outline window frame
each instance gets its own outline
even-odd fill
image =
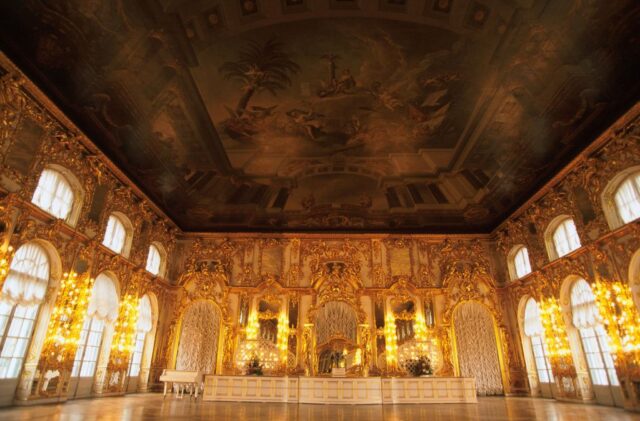
[[[528,248],[523,244],[518,244],[512,248],[507,257],[508,269],[511,280],[514,281],[525,277],[529,275],[533,272],[533,268],[531,264],[530,256],[528,252]],[[529,272],[519,276],[518,272],[517,257],[523,249],[526,254]]]
[[[545,231],[544,238],[549,260],[552,261],[565,257],[569,255],[582,247],[582,240],[578,231],[578,228],[573,217],[569,215],[560,215],[552,220]],[[575,229],[576,237],[578,243],[576,247],[562,254],[560,254],[556,240],[556,235],[561,228],[564,233],[564,239],[571,248],[571,243],[569,233],[567,232],[566,223],[571,222]]]
[[[15,375],[16,376],[10,376],[0,375],[0,380],[17,379],[21,376],[26,358],[29,351],[38,322],[42,306],[39,304],[35,304],[31,306],[26,306],[19,304],[12,304],[2,332],[0,332],[0,360],[6,358],[9,360],[19,360],[19,367]],[[16,320],[15,315],[18,307],[36,307],[35,310],[33,319],[20,318],[24,324],[24,320],[30,320],[32,323],[28,336],[22,337],[23,336],[16,337],[17,340],[26,339],[26,343],[24,347],[24,351],[20,357],[13,355],[15,352],[15,346],[10,356],[4,357],[5,347],[9,333],[14,322]],[[20,331],[22,331],[24,325],[21,324]]]
[[[90,317],[89,319],[84,321],[81,335],[86,332],[84,339],[79,342],[76,350],[76,354],[74,358],[74,362],[72,366],[71,377],[74,378],[90,378],[94,377],[97,370],[100,355],[104,340],[105,330],[107,326],[106,322],[95,317]],[[97,352],[95,361],[86,361],[87,351],[87,347],[89,344],[89,338],[91,333],[95,333],[98,331],[92,329],[95,322],[100,322],[102,325],[100,331],[100,339],[98,345],[89,345],[93,348],[97,348]],[[89,376],[83,376],[82,373],[86,363],[93,363],[93,373]],[[85,327],[85,323],[90,323]]]
[[[632,219],[626,220],[621,213],[621,209],[618,202],[618,195],[623,186],[627,183],[631,184],[631,188],[635,194],[637,201],[638,206],[640,209],[640,171],[630,174],[621,181],[618,185],[613,193],[613,200],[616,212],[622,224],[630,223],[640,218],[640,211],[638,211],[638,216]]]
[[[37,183],[32,193],[30,202],[39,209],[56,218],[61,219],[70,226],[75,227],[80,217],[84,200],[84,190],[81,184],[72,172],[62,166],[51,164],[43,168],[39,175]],[[55,172],[68,186],[73,196],[68,214],[63,218],[53,214],[50,210],[43,207],[34,201],[37,192],[40,185],[40,182],[45,171]]]
[[[616,229],[626,224],[621,216],[616,202],[615,197],[619,189],[626,181],[635,177],[640,176],[640,165],[636,165],[619,172],[613,177],[611,179],[603,189],[600,197],[602,209],[610,229]]]
[[[542,322],[540,318],[540,309],[537,301],[532,297],[524,298],[521,316],[521,333],[523,337],[528,343],[531,358],[525,358],[528,370],[534,369],[539,383],[549,384],[553,384],[555,381],[548,354],[548,350],[544,338],[544,332],[542,326]],[[537,321],[535,323],[540,330],[536,329],[534,334],[527,334],[527,326],[532,319]],[[533,363],[533,367],[529,367],[529,362]],[[532,318],[532,312],[536,317]]]
[[[602,324],[589,328],[577,328],[584,357],[592,384],[596,386],[604,386],[615,387],[620,386],[612,356],[607,343],[608,338]],[[595,359],[602,366],[594,366]]]
[[[146,343],[148,332],[141,331],[137,331],[135,337],[135,344],[134,349],[131,355],[127,372],[127,377],[139,377],[142,367],[142,361],[145,351]],[[135,374],[132,374],[133,367],[136,366],[137,370]],[[141,345],[139,348],[139,343]]]
[[[528,336],[531,345],[533,360],[538,378],[539,383],[552,384],[555,382],[548,354],[548,350],[544,338],[540,335]],[[545,365],[541,368],[540,360]],[[534,343],[534,337],[537,343]],[[542,377],[546,377],[545,381]],[[539,350],[539,353],[536,351]]]
[[[32,343],[34,334],[37,329],[42,309],[42,305],[46,303],[46,291],[49,287],[57,271],[52,256],[44,245],[39,241],[29,241],[18,247],[9,267],[9,271],[2,288],[12,288],[7,285],[12,282],[11,275],[12,271],[16,271],[24,275],[28,275],[33,279],[25,282],[31,282],[34,278],[45,285],[40,285],[43,289],[41,298],[33,294],[26,297],[22,296],[12,296],[10,291],[5,289],[6,299],[0,300],[7,311],[2,313],[3,325],[0,334],[0,358],[11,361],[18,359],[19,363],[15,377],[2,375],[1,379],[12,379],[19,378],[24,368],[24,364]],[[10,333],[17,320],[16,315],[19,309],[33,310],[33,318],[20,317],[20,326],[17,336],[13,334],[11,339],[15,339],[16,344],[20,341],[23,346],[22,355],[15,357],[16,346],[12,348],[10,354],[5,348]],[[28,332],[24,332],[24,321],[28,319],[31,324]],[[31,284],[26,287],[33,291],[35,285]],[[23,283],[26,279],[20,278],[18,282]],[[37,259],[33,261],[34,255],[35,252]],[[29,250],[28,247],[34,247],[34,250]],[[41,271],[44,273],[36,273]]]
[[[161,243],[156,242],[152,242],[149,246],[145,268],[146,271],[154,276],[163,278],[165,276],[167,261],[166,263],[167,258],[165,250]],[[159,257],[159,261],[157,273],[150,271],[148,266],[149,262],[149,259],[151,252],[152,247],[153,249],[154,247]]]
[[[571,324],[578,332],[579,341],[592,384],[598,386],[618,387],[620,383],[616,373],[612,355],[608,345],[608,335],[600,318],[592,286],[584,279],[579,277],[572,282],[569,292],[569,305],[571,313]],[[581,326],[576,325],[576,317],[586,324]],[[588,315],[579,317],[575,314],[577,310]],[[584,317],[589,317],[590,322],[584,322]],[[577,290],[578,286],[582,290]],[[594,307],[590,307],[591,303]]]
[[[106,221],[103,232],[102,240],[101,244],[105,247],[111,251],[124,257],[128,258],[130,253],[133,238],[133,226],[128,217],[120,212],[111,212],[106,219]],[[113,218],[119,222],[124,229],[125,236],[124,238],[122,247],[120,251],[118,251],[111,247],[111,245],[106,244],[106,240],[109,226],[109,221]]]

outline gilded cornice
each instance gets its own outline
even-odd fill
[[[26,108],[30,115],[37,117],[37,121],[41,121],[46,129],[53,131],[54,137],[68,139],[79,142],[86,150],[86,162],[90,164],[88,167],[99,173],[105,168],[123,185],[127,186],[140,199],[146,202],[156,214],[160,216],[176,229],[177,225],[121,170],[105,155],[95,145],[38,87],[26,77],[22,73],[4,53],[0,52],[0,65],[9,72],[0,79],[3,83],[0,87],[0,100],[4,103],[8,103],[23,110]]]
[[[232,239],[287,239],[291,240],[295,239],[306,240],[361,240],[410,239],[427,241],[432,242],[440,242],[446,239],[473,240],[473,239],[486,240],[492,240],[492,234],[396,234],[374,233],[342,233],[320,232],[314,233],[310,232],[298,233],[274,232],[275,233],[257,232],[220,233],[208,232],[181,232],[178,236],[178,240],[192,240],[199,239],[203,240]]]
[[[507,218],[493,230],[492,235],[496,235],[497,232],[503,230],[509,222],[521,216],[531,208],[531,206],[557,186],[573,171],[577,169],[588,161],[598,150],[614,141],[628,135],[629,130],[635,128],[637,119],[640,118],[640,102],[638,102],[613,124],[600,135],[550,180],[546,183],[530,198],[517,209]],[[636,134],[635,139],[640,140]]]

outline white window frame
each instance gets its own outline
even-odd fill
[[[578,329],[580,336],[582,348],[584,353],[592,383],[599,386],[619,386],[619,382],[610,350],[608,344],[608,337],[603,325],[599,324],[591,328],[582,328]]]
[[[567,215],[563,215],[556,218],[550,223],[545,232],[545,241],[549,258],[552,261],[570,254],[582,246],[575,222],[573,218]],[[565,244],[558,243],[561,239]]]
[[[534,362],[539,381],[542,383],[554,383],[554,378],[549,358],[548,357],[548,350],[545,342],[542,336],[538,335],[528,337],[531,343],[534,360]]]
[[[29,242],[18,248],[9,267],[9,271],[0,293],[0,379],[17,378],[21,373],[26,355],[29,348],[39,315],[40,306],[45,297],[51,274],[51,263],[47,251],[41,246],[34,242]]]
[[[130,361],[128,373],[128,377],[138,377],[140,373],[142,364],[142,359],[144,351],[147,333],[143,331],[137,331],[135,339],[135,345]]]
[[[516,280],[525,277],[531,273],[532,269],[529,255],[527,247],[521,244],[513,247],[509,253],[507,259],[509,274],[512,280]],[[525,264],[524,269],[521,264]],[[524,272],[522,272],[523,268]]]
[[[614,193],[613,197],[617,213],[623,224],[631,222],[639,218],[640,216],[640,171],[632,174],[625,178],[618,186]],[[621,190],[626,186],[634,197],[631,202],[623,204],[628,208],[626,216],[621,207],[620,198]]]
[[[66,221],[71,214],[74,203],[74,193],[71,185],[63,174],[52,169],[46,168],[41,173],[36,188],[32,197],[32,203],[51,215],[55,217]]]
[[[105,327],[105,322],[95,317],[85,319],[80,339],[74,360],[71,377],[93,377],[95,374],[104,336]],[[91,351],[95,351],[95,355],[91,352],[86,352],[90,348]],[[97,336],[99,339],[95,340]]]
[[[146,265],[146,270],[155,276],[162,276],[162,274],[164,263],[164,257],[158,245],[152,243],[149,248]]]
[[[586,361],[592,383],[599,386],[618,386],[619,382],[608,343],[609,339],[601,320],[593,292],[591,287],[586,280],[579,278],[572,284],[570,295],[570,301],[572,316],[572,323],[579,333],[582,348]]]
[[[29,305],[11,304],[4,302],[3,305],[2,319],[3,323],[0,339],[0,379],[14,379],[19,377],[21,373],[26,355],[30,346],[33,334],[38,317],[40,306],[39,304]]]
[[[528,298],[525,304],[523,316],[523,334],[528,338],[532,353],[534,368],[537,374],[540,383],[553,383],[554,379],[548,355],[548,350],[544,341],[542,323],[540,317],[540,312],[538,304],[533,298]]]
[[[128,258],[132,240],[132,226],[127,217],[118,212],[115,212],[110,214],[106,225],[102,244],[114,252],[122,255]],[[116,241],[118,239],[116,236],[120,230],[120,226],[125,235],[122,239],[122,243],[120,247]]]
[[[78,180],[70,171],[63,167],[56,165],[52,165],[44,168],[39,177],[38,182],[32,196],[31,201],[34,205],[51,215],[64,221],[71,226],[75,226],[79,218],[84,198],[84,192]],[[69,208],[62,213],[56,210],[60,208],[59,203],[63,198],[59,196],[64,193],[65,189],[70,196],[64,206]],[[55,178],[55,186],[52,191],[49,186],[43,186],[44,178],[47,174]]]
[[[601,197],[602,207],[604,214],[608,224],[611,229],[616,229],[631,221],[625,221],[616,200],[616,195],[625,183],[631,181],[635,193],[640,195],[640,186],[637,185],[640,183],[640,165],[636,166],[630,167],[615,175],[607,184],[602,191]]]

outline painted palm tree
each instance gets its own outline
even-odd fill
[[[219,70],[226,79],[237,80],[243,83],[243,93],[236,107],[236,115],[241,116],[244,112],[250,100],[255,93],[265,90],[276,96],[278,90],[282,90],[291,85],[291,75],[298,73],[300,68],[283,49],[283,44],[277,40],[271,39],[263,43],[252,41],[240,52],[236,61],[230,61],[223,63]]]

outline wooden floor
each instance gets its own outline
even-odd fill
[[[97,420],[132,420],[173,419],[180,420],[251,421],[317,420],[340,421],[363,420],[372,421],[383,420],[387,421],[484,420],[539,420],[550,421],[573,420],[579,421],[594,420],[621,421],[640,420],[640,414],[629,413],[619,409],[601,406],[562,403],[549,400],[526,398],[480,398],[478,404],[398,405],[394,406],[369,405],[353,406],[304,405],[271,403],[234,403],[191,401],[187,398],[180,400],[172,398],[163,399],[160,394],[141,394],[122,397],[78,400],[56,405],[41,405],[29,407],[13,407],[0,410],[0,420],[45,420],[49,421],[62,420],[74,421]]]

